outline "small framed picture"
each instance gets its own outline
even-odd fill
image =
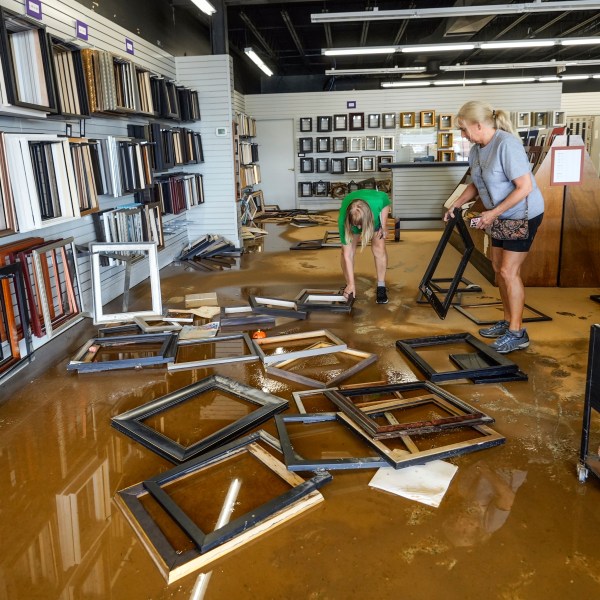
[[[439,132],[437,138],[437,143],[438,149],[444,149],[453,147],[453,133],[449,132]]]
[[[367,123],[369,128],[379,128],[380,126],[380,114],[376,113],[378,114],[369,114],[367,119]]]
[[[377,151],[377,136],[366,136],[364,139],[364,150],[367,151]]]
[[[416,117],[415,112],[400,112],[400,128],[412,128],[416,125],[415,121]]]
[[[520,128],[530,127],[531,125],[531,113],[529,112],[518,112],[517,115],[517,127]]]
[[[334,115],[333,120],[333,127],[334,131],[343,131],[347,130],[347,114],[337,114],[339,115]]]
[[[344,174],[345,170],[345,160],[342,158],[331,158],[330,163],[330,174]]]
[[[451,114],[439,114],[438,119],[438,128],[441,130],[450,130],[454,128],[454,116]]]
[[[316,137],[316,152],[330,152],[331,144],[331,137]]]
[[[349,152],[361,152],[363,149],[363,138],[361,137],[351,137],[350,140],[349,148]]]
[[[437,155],[437,160],[440,162],[451,162],[455,160],[455,152],[451,150],[438,150]]]
[[[394,156],[392,155],[381,155],[379,156],[378,157],[378,170],[381,171],[387,171],[391,170],[385,166],[394,162]]]
[[[364,113],[349,113],[349,129],[352,131],[360,130],[364,130]]]
[[[313,151],[313,140],[314,139],[305,137],[303,138],[299,138],[299,152],[304,153],[312,153]]]
[[[435,127],[435,110],[426,110],[420,112],[420,127]]]
[[[329,158],[324,158],[320,157],[316,159],[316,172],[319,173],[328,173],[329,171]]]
[[[312,195],[312,183],[310,182],[300,182],[299,185],[299,196],[302,197],[311,197]]]
[[[346,160],[346,172],[359,172],[360,170],[360,158],[358,157],[347,157]]]
[[[362,171],[365,172],[371,172],[376,170],[376,160],[374,156],[363,156],[361,159]]]
[[[336,153],[343,153],[347,151],[347,138],[345,137],[334,137],[333,140],[333,152]]]
[[[301,158],[300,163],[300,172],[303,173],[313,173],[314,171],[314,159],[311,157],[307,158]]]
[[[329,182],[321,181],[313,182],[313,195],[317,197],[327,197],[329,194]]]
[[[332,116],[317,116],[317,132],[330,132],[332,129]]]
[[[381,136],[380,139],[380,150],[384,152],[389,152],[394,150],[394,136]]]
[[[382,118],[382,128],[389,129],[394,129],[396,126],[396,114],[394,113],[383,113]]]
[[[312,132],[313,121],[312,117],[301,117],[300,120],[300,132]]]
[[[531,123],[533,127],[547,127],[548,123],[548,113],[544,111],[536,111],[531,113]]]

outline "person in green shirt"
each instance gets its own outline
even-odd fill
[[[389,197],[386,193],[374,190],[358,190],[346,195],[341,204],[338,221],[339,230],[342,246],[341,265],[346,284],[344,291],[344,296],[356,295],[356,290],[354,272],[354,263],[355,253],[360,241],[362,250],[370,243],[374,258],[377,278],[377,285],[376,302],[380,304],[388,303],[385,275],[387,267],[387,252],[385,244],[387,230],[386,225],[391,203]]]

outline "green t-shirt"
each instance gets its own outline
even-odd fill
[[[380,215],[383,208],[391,204],[389,197],[385,192],[374,190],[357,190],[346,195],[342,201],[339,214],[338,221],[339,232],[342,244],[346,244],[345,238],[344,223],[348,206],[353,200],[360,199],[365,201],[368,205],[373,213],[375,231],[381,227]],[[352,226],[353,233],[359,233],[362,231],[357,227]]]

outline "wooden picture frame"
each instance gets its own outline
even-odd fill
[[[437,247],[419,285],[419,290],[431,305],[440,319],[444,319],[450,307],[474,248],[474,244],[460,211],[456,211],[454,217],[447,222]],[[457,233],[460,237],[464,246],[464,251],[444,297],[438,296],[439,292],[431,285],[437,268],[448,245],[453,232]]]
[[[379,155],[377,158],[378,163],[377,165],[378,171],[385,172],[390,171],[390,168],[385,165],[393,164],[395,159],[394,155]]]
[[[368,114],[367,121],[367,127],[370,128],[380,128],[381,116],[379,113],[371,113],[373,114]]]
[[[395,140],[394,136],[380,136],[380,151],[385,152],[390,152],[394,151],[395,145]]]
[[[416,125],[416,112],[400,112],[400,124],[399,122],[401,128],[414,128]]]
[[[268,315],[276,317],[283,317],[295,319],[307,319],[307,312],[299,310],[295,302],[278,298],[249,295],[249,304],[253,312],[260,314]]]
[[[134,322],[140,328],[143,333],[177,332],[181,331],[182,327],[180,323],[175,321],[170,320],[168,316],[148,316],[144,317],[135,315]],[[194,319],[186,319],[191,323]]]
[[[333,116],[333,131],[343,131],[347,130],[348,126],[348,118],[346,114],[338,114]]]
[[[461,379],[476,379],[484,381],[490,381],[499,376],[512,376],[518,374],[519,366],[470,334],[466,333],[444,335],[419,338],[397,340],[396,345],[397,349],[407,356],[426,376],[430,381],[436,383]],[[458,355],[450,355],[451,360],[457,365],[457,369],[443,371],[439,371],[430,365],[419,353],[418,349],[441,347],[462,342],[472,348],[475,352]],[[467,358],[469,354],[473,357],[472,364]]]
[[[437,153],[437,161],[440,162],[454,162],[455,160],[455,151],[453,150],[438,150]]]
[[[362,156],[361,159],[361,171],[366,172],[372,172],[376,171],[376,156]]]
[[[325,394],[326,391],[332,391],[337,389],[337,387],[330,388],[324,388],[299,391],[293,391],[292,396],[299,414],[332,413],[337,412],[337,407]],[[307,410],[304,402],[310,397],[318,397],[319,399],[317,409],[316,411],[313,405],[312,410]]]
[[[299,120],[299,131],[304,133],[311,132],[312,132],[313,128],[313,121],[312,117],[301,117]]]
[[[549,120],[549,116],[547,111],[531,111],[531,118],[530,122],[532,127],[541,128],[550,127]]]
[[[179,340],[177,346],[177,350],[174,361],[170,362],[167,366],[169,372],[212,367],[217,365],[250,362],[258,360],[258,356],[248,334],[241,332],[242,333],[223,334],[208,338],[204,338],[187,340]],[[230,356],[216,356],[199,360],[193,360],[177,362],[180,349],[192,346],[196,347],[230,343],[233,342],[239,342],[243,349],[241,354]],[[245,349],[248,353],[243,353]]]
[[[376,136],[365,136],[364,141],[364,150],[367,151],[373,152],[377,151],[378,147],[378,137]]]
[[[314,310],[319,311],[350,313],[355,300],[354,295],[347,297],[334,290],[314,289],[304,289],[296,296],[295,300],[299,308],[305,310],[310,311]]]
[[[438,129],[441,131],[446,130],[450,130],[454,129],[454,115],[450,113],[451,114],[445,113],[440,113],[438,116]]]
[[[333,137],[332,142],[332,152],[337,153],[343,153],[347,152],[347,137]]]
[[[221,307],[219,319],[220,327],[224,328],[237,327],[239,328],[254,327],[258,324],[261,328],[275,326],[275,318],[271,316],[253,312],[252,307],[248,304],[243,306],[235,306]]]
[[[437,136],[437,143],[438,149],[453,148],[453,142],[454,144],[453,136],[453,132],[439,132]]]
[[[310,459],[300,456],[295,449],[287,424],[301,424],[314,431],[317,425],[328,423],[340,425],[354,437],[356,437],[355,429],[347,426],[347,422],[336,413],[319,413],[317,414],[285,415],[276,415],[275,420],[287,469],[292,472],[300,471],[305,472],[325,470],[329,471],[338,470],[369,469],[388,467],[390,463],[382,457],[377,446],[367,438],[359,436],[356,438],[365,444],[365,451],[371,450],[372,455],[367,455],[360,457],[331,457],[320,459]],[[318,442],[315,442],[315,450],[319,452]],[[326,440],[329,436],[326,432],[322,432]],[[340,455],[345,451],[340,449]]]
[[[364,119],[364,112],[359,112],[355,113],[349,113],[349,130],[352,131],[364,130],[365,126]]]
[[[81,373],[111,370],[161,366],[174,360],[177,346],[177,335],[173,333],[158,333],[156,334],[147,334],[120,336],[108,336],[92,338],[83,345],[67,365],[67,370]],[[113,352],[115,356],[109,360],[97,361],[96,359],[104,351]],[[128,356],[137,352],[139,356]]]
[[[395,129],[396,125],[396,112],[390,112],[388,113],[383,113],[382,116],[382,125],[381,125],[383,129]]]
[[[111,418],[111,425],[116,429],[172,463],[179,464],[227,443],[266,421],[288,407],[288,402],[281,398],[230,378],[219,375],[213,375]],[[170,436],[168,429],[161,431],[147,424],[149,419],[159,417],[169,410],[187,403],[194,403],[214,392],[220,393],[253,406],[252,412],[240,417],[195,441],[184,444],[180,442],[179,436]]]
[[[356,386],[351,389],[338,390],[327,392],[326,397],[374,439],[382,439],[401,436],[405,434],[426,434],[439,432],[456,427],[477,425],[492,423],[494,419],[438,386],[427,381],[414,381],[406,383],[378,385]],[[427,410],[427,406],[433,406],[432,410]],[[403,413],[408,414],[407,418],[402,417]],[[413,413],[418,415],[415,420]]]
[[[435,127],[436,123],[435,115],[436,116],[435,110],[425,110],[420,112],[420,122],[419,124],[421,128],[431,127]]]
[[[316,132],[332,132],[332,116],[316,116],[317,122],[317,127]]]
[[[285,465],[259,445],[260,435],[255,433],[200,456],[158,476],[117,492],[116,502],[140,539],[164,578],[169,584],[174,582],[261,535],[276,526],[311,508],[323,500],[323,496],[317,490],[331,479],[331,475],[325,471],[321,471],[306,481],[286,469]],[[186,478],[190,486],[195,476],[201,478],[204,470],[221,469],[228,473],[229,463],[244,455],[248,455],[289,485],[292,488],[249,513],[236,516],[228,523],[210,533],[205,533],[196,526],[165,492],[162,486]],[[159,503],[171,520],[174,527],[184,531],[187,538],[193,542],[193,549],[178,552],[144,506],[143,499],[150,494]],[[226,499],[226,509],[220,509],[224,513],[232,510],[236,496],[230,493],[230,499]]]
[[[299,333],[275,336],[261,339],[253,339],[252,341],[261,360],[266,365],[270,365],[287,360],[327,354],[348,349],[347,345],[339,338],[327,330],[316,330]],[[264,347],[269,346],[278,346],[277,350],[281,349],[288,342],[302,342],[305,347],[287,352],[277,352],[270,354],[265,351]],[[319,337],[323,341],[330,345],[321,345],[314,347],[315,343],[313,340],[319,341]]]

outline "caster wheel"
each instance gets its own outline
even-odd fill
[[[577,467],[577,469],[578,479],[580,483],[584,483],[587,479],[588,475],[588,470],[584,465],[580,464]]]

